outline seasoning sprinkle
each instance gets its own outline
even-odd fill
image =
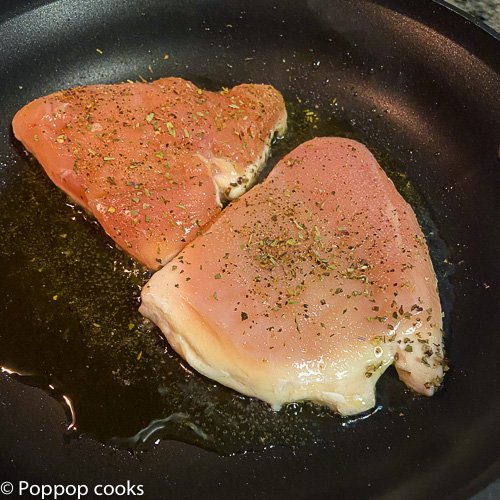
[[[176,134],[174,126],[169,120],[166,124],[168,131],[171,136],[176,137]]]

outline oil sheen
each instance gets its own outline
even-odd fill
[[[371,412],[352,418],[342,418],[328,410],[309,403],[290,404],[277,413],[263,402],[243,396],[196,373],[170,349],[158,329],[144,320],[138,313],[140,290],[151,274],[117,248],[96,222],[74,204],[52,184],[40,166],[17,146],[20,158],[14,166],[18,175],[8,184],[3,186],[0,198],[0,258],[2,302],[0,306],[0,365],[21,381],[45,389],[67,408],[69,435],[89,435],[98,440],[134,450],[144,449],[163,439],[175,439],[227,454],[282,445],[296,447],[313,442],[328,445],[348,426],[362,425],[362,420],[376,413],[409,411],[420,400],[405,390],[391,368],[378,383],[378,404]],[[367,144],[415,211],[426,234],[438,277],[445,315],[450,309],[452,292],[448,279],[451,269],[446,260],[447,251],[436,230],[421,198],[408,180],[404,166],[395,164],[387,153]],[[288,103],[289,129],[285,139],[277,140],[262,179],[282,156],[299,144],[315,136],[338,135],[364,140],[349,127],[296,103]]]

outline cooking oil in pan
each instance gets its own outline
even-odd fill
[[[158,329],[138,314],[140,290],[151,274],[118,249],[94,220],[73,204],[48,179],[39,165],[33,159],[21,159],[15,166],[18,174],[4,187],[0,200],[0,226],[3,230],[0,246],[1,289],[4,299],[0,307],[0,365],[26,383],[40,387],[56,397],[67,409],[70,433],[91,435],[101,441],[136,450],[146,448],[162,439],[181,440],[225,454],[281,445],[294,447],[313,442],[333,443],[345,428],[374,413],[410,411],[417,400],[398,382],[394,371],[390,371],[378,382],[379,405],[370,412],[349,420],[341,418],[327,409],[308,403],[290,404],[278,412],[272,411],[267,404],[241,395],[196,373],[170,349]],[[276,143],[264,177],[279,158],[299,144],[315,136],[337,135],[358,138],[354,131],[331,119],[321,120],[314,110],[289,104],[289,130],[285,138]],[[417,193],[412,187],[402,169],[395,167],[386,154],[368,144],[404,196],[414,207],[428,238],[441,286],[443,302],[449,303],[450,290],[443,264],[446,251]]]

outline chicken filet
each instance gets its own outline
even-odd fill
[[[153,276],[143,289],[140,312],[159,326],[174,349],[200,373],[242,393],[266,401],[276,409],[288,402],[309,400],[326,405],[344,415],[356,414],[374,407],[376,381],[392,363],[406,385],[418,393],[431,396],[441,383],[445,364],[442,335],[442,317],[436,279],[426,243],[412,208],[406,203],[367,148],[358,142],[340,138],[317,138],[301,145],[280,161],[265,181],[228,206],[207,231],[192,242],[169,264]]]
[[[32,101],[17,113],[13,121],[14,134],[38,160],[54,183],[78,203],[91,212],[119,246],[152,269],[157,269],[168,261],[208,223],[219,213],[222,199],[232,199],[239,196],[251,185],[266,160],[274,134],[284,134],[286,126],[286,112],[282,95],[271,86],[246,84],[218,93],[204,91],[187,81],[179,78],[164,78],[150,83],[127,83],[111,85],[95,85],[64,90]]]

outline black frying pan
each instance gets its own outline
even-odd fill
[[[500,139],[500,44],[496,38],[440,4],[429,1],[374,0],[246,1],[109,0],[96,2],[3,1],[0,19],[1,100],[0,189],[0,276],[3,301],[0,307],[0,364],[24,375],[0,376],[0,481],[43,483],[143,484],[146,498],[175,498],[182,495],[222,498],[282,497],[409,498],[466,497],[499,476],[500,413],[498,343],[500,219],[500,165],[498,159]],[[183,426],[157,434],[169,438],[139,455],[123,450],[124,441],[114,440],[118,448],[100,444],[112,435],[125,437],[149,415],[162,416],[158,398],[144,386],[114,375],[123,354],[137,347],[126,334],[118,344],[109,343],[97,326],[93,337],[88,335],[95,314],[134,315],[136,283],[127,281],[118,294],[107,261],[136,272],[138,282],[144,277],[85,216],[64,205],[66,201],[27,158],[11,136],[10,121],[16,110],[31,99],[60,88],[82,84],[178,75],[212,89],[244,82],[269,82],[283,92],[295,116],[294,135],[276,150],[275,157],[315,133],[340,133],[361,139],[373,149],[404,190],[407,180],[413,188],[405,194],[413,201],[429,237],[447,311],[448,348],[452,367],[443,390],[432,399],[412,398],[390,374],[381,381],[377,411],[350,422],[303,405],[273,416],[258,403],[245,399],[238,402],[240,411],[279,438],[247,431],[254,424],[241,422],[241,437],[235,427],[228,427],[235,452],[248,447],[256,451],[222,455],[188,443],[202,444],[200,436]],[[172,374],[177,383],[186,382],[186,399],[204,399],[204,389],[223,405],[235,405],[232,392],[215,387],[198,376]],[[163,355],[173,367],[181,363],[156,340],[143,340],[147,368],[136,377],[157,376],[153,366]],[[63,397],[74,390],[80,429],[95,436],[77,438],[66,430],[72,414]],[[318,130],[300,121],[301,112],[313,108],[319,117]],[[76,282],[81,282],[81,295],[92,309],[88,319],[79,310]],[[67,356],[75,369],[55,370]],[[91,266],[85,254],[100,256]],[[141,339],[154,339],[154,332],[143,332]],[[73,248],[59,241],[73,238]],[[300,435],[301,421],[310,434]],[[29,385],[43,387],[53,398]],[[287,443],[286,434],[299,437]],[[172,406],[188,404],[176,399]],[[120,301],[130,295],[133,303]]]

